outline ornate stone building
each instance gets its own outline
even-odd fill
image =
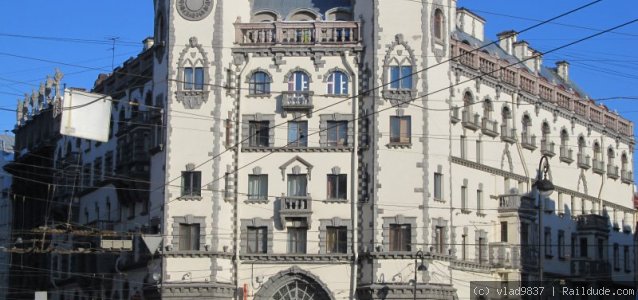
[[[618,282],[634,280],[633,241],[636,220],[633,204],[633,124],[592,100],[569,77],[569,63],[545,67],[539,54],[513,32],[503,32],[494,46],[483,34],[485,19],[457,6],[457,1],[253,0],[155,0],[155,39],[146,41],[145,51],[108,75],[101,76],[92,91],[110,95],[114,99],[110,142],[99,143],[58,136],[49,152],[57,172],[57,202],[63,204],[56,220],[74,224],[73,234],[58,232],[50,239],[73,250],[73,254],[52,253],[45,258],[52,270],[50,283],[38,283],[56,299],[96,298],[195,299],[413,299],[445,299],[470,298],[470,281],[533,280],[538,277],[538,250],[545,260],[545,278],[568,281],[609,279]],[[539,232],[534,187],[540,155],[548,156],[555,192],[544,202],[543,225]],[[132,240],[132,251],[113,251],[97,256],[76,253],[81,244],[100,250],[117,248],[108,236]],[[33,151],[20,137],[37,118],[19,115],[17,151]],[[425,269],[416,267],[423,252]]]

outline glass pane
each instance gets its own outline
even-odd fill
[[[395,66],[394,67],[390,67],[390,72],[391,82],[390,87],[393,89],[399,89],[400,87],[400,82],[399,80],[401,76],[400,75],[400,71],[399,67]]]
[[[307,139],[308,133],[307,122],[299,122],[299,142],[300,146],[307,146]]]
[[[339,199],[347,199],[347,175],[343,174],[344,175],[338,175],[338,193],[337,195]]]
[[[194,80],[193,75],[193,69],[191,68],[185,68],[184,71],[184,89],[187,90],[192,90],[193,88],[193,84]]]
[[[198,90],[203,90],[204,82],[204,73],[203,68],[199,67],[197,68],[195,68],[195,89]]]
[[[400,131],[401,133],[400,126],[400,121],[399,117],[391,117],[390,122],[390,141],[393,142],[399,142],[400,140]]]
[[[200,196],[201,194],[201,172],[199,171],[194,171],[196,172],[192,172],[192,195]]]
[[[401,84],[401,88],[406,89],[412,89],[412,67],[410,66],[405,66],[401,67],[401,77],[403,77]]]
[[[191,172],[182,172],[182,196],[186,196],[191,195],[192,191],[192,176]]]

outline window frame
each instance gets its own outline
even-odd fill
[[[346,226],[326,226],[326,253],[331,254],[343,254],[348,253],[348,230]]]
[[[327,136],[326,134],[327,140],[326,145],[329,147],[341,147],[348,146],[349,143],[348,138],[348,121],[326,121],[327,131]]]
[[[271,92],[270,87],[272,80],[269,74],[263,71],[256,71],[251,74],[249,81],[249,95],[254,96],[261,96],[270,95]]]
[[[268,226],[247,226],[246,229],[246,253],[253,254],[266,254],[268,251]]]
[[[304,147],[308,147],[308,121],[288,121],[288,142],[287,147],[296,147],[300,148]]]
[[[349,92],[349,78],[347,74],[341,71],[336,70],[330,73],[327,80],[327,94],[332,95],[347,95]]]
[[[308,174],[287,174],[287,196],[292,197],[307,197],[308,189]],[[301,181],[294,185],[294,189],[292,184],[296,181],[302,179],[306,179]]]
[[[434,172],[433,183],[433,196],[435,200],[443,200],[443,174],[438,172]]]
[[[201,197],[201,171],[190,170],[188,171],[182,171],[182,175],[181,196],[184,197]]]
[[[398,144],[407,145],[411,144],[411,116],[390,116],[390,144]]]
[[[347,200],[348,193],[348,189],[347,174],[327,174],[327,200]]]
[[[268,174],[248,174],[248,187],[247,196],[248,200],[268,200]],[[257,190],[255,192],[254,188],[255,184],[252,182],[256,182],[257,186]]]
[[[204,67],[185,67],[183,70],[184,73],[183,78],[183,89],[187,91],[200,91],[204,90]]]
[[[179,236],[178,249],[181,251],[199,251],[201,247],[200,243],[201,227],[199,223],[179,223]]]
[[[415,74],[413,72],[413,65],[399,65],[395,65],[389,66],[388,70],[390,79],[389,86],[389,90],[400,91],[410,91],[414,89],[414,84],[413,79]]]
[[[307,254],[307,233],[308,229],[304,227],[287,227],[287,238],[288,236],[287,245],[287,254]]]
[[[411,251],[412,245],[411,236],[411,232],[412,228],[411,224],[389,224],[389,251],[393,252],[406,251]]]
[[[249,142],[248,146],[255,148],[265,148],[270,146],[270,121],[249,121]]]
[[[308,92],[310,83],[310,76],[306,72],[298,70],[291,73],[288,78],[288,92]]]

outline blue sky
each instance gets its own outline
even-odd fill
[[[68,86],[91,88],[98,73],[111,71],[112,52],[109,38],[119,37],[115,51],[115,66],[141,51],[141,41],[152,34],[152,0],[111,0],[107,1],[49,0],[31,0],[26,1],[3,1],[0,5],[0,108],[14,109],[19,96],[37,87],[47,74],[52,74],[55,67],[59,67],[66,75],[64,81]],[[568,60],[571,64],[570,76],[594,98],[605,98],[621,96],[638,97],[638,92],[632,88],[638,83],[638,74],[635,70],[638,64],[638,22],[614,32],[548,55],[544,59],[544,64],[552,66],[556,60]],[[623,1],[605,0],[581,11],[523,34],[518,38],[527,40],[534,49],[544,51],[636,18],[636,1]],[[496,33],[510,29],[520,30],[591,1],[565,1],[547,0],[525,1],[499,0],[460,0],[459,5],[474,11],[487,20],[486,37],[494,39]],[[604,103],[636,123],[638,119],[638,100],[611,100]],[[15,122],[15,113],[0,111],[0,131],[11,130]],[[102,69],[102,71],[42,61],[18,58],[6,54],[18,55],[51,61]],[[56,38],[72,38],[92,41],[79,41],[61,40]],[[6,34],[33,36],[28,38],[11,37]]]

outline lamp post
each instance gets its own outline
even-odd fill
[[[549,158],[545,155],[543,155],[540,160],[538,170],[537,180],[534,184],[534,187],[537,191],[537,197],[539,209],[538,230],[538,246],[539,244],[538,259],[539,265],[538,267],[540,284],[542,284],[543,278],[543,266],[544,262],[543,247],[544,234],[543,230],[542,219],[544,208],[544,199],[552,194],[554,187],[553,183],[546,177],[550,169],[549,164]],[[543,160],[545,163],[543,166]]]
[[[416,294],[417,288],[417,272],[420,271],[427,271],[427,267],[425,266],[424,261],[425,256],[422,250],[418,250],[415,256],[414,265],[415,270],[414,273],[414,287],[413,294],[414,298],[412,299],[416,300],[417,298]],[[421,263],[417,267],[417,263],[419,258],[421,259]]]

